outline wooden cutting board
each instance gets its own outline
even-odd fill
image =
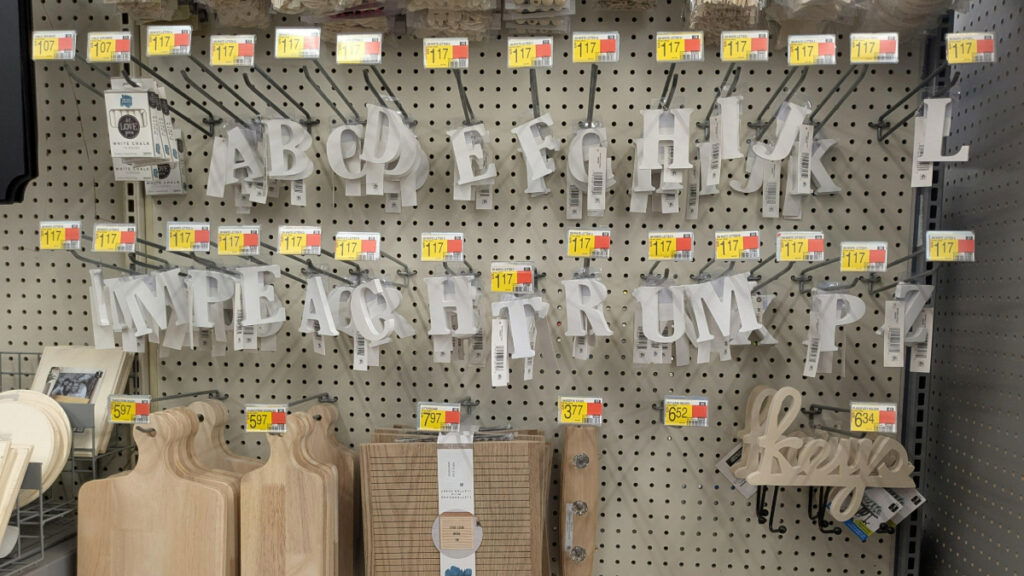
[[[355,455],[349,448],[337,441],[334,428],[340,414],[334,404],[319,404],[306,411],[314,419],[312,425],[313,429],[308,441],[308,447],[314,458],[322,462],[334,464],[338,473],[338,504],[339,576],[354,576],[355,570],[356,533],[357,528],[355,498],[357,481]]]
[[[286,434],[267,434],[270,455],[265,465],[245,475],[241,483],[241,576],[324,576],[329,574],[329,553],[324,536],[328,521],[326,494],[336,490],[321,473],[310,468],[301,453],[304,449],[301,445],[312,431],[307,419],[289,415]]]
[[[561,496],[558,514],[562,539],[561,554],[561,576],[592,576],[593,570],[598,516],[599,468],[597,445],[598,428],[591,426],[568,426],[563,428],[565,436],[561,467]]]
[[[139,458],[136,468],[124,476],[91,481],[82,486],[79,496],[77,574],[84,576],[234,576],[230,568],[226,519],[229,512],[222,493],[214,488],[179,476],[171,462],[178,443],[185,441],[187,430],[175,425],[172,416],[155,412],[148,427],[156,432],[152,436],[136,429],[133,435],[138,446]]]
[[[256,459],[235,454],[228,449],[224,436],[224,428],[228,419],[228,413],[222,402],[215,400],[204,400],[194,402],[187,407],[202,418],[193,441],[193,449],[196,457],[206,468],[231,472],[239,477],[262,466],[262,462]]]

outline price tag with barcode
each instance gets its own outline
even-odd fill
[[[648,260],[694,261],[694,236],[692,232],[653,232],[648,234]]]
[[[321,33],[319,28],[276,28],[275,33],[275,50],[274,55],[276,59],[318,59],[320,55]]]
[[[836,37],[832,34],[822,34],[820,35],[794,35],[788,37],[788,62],[790,66],[836,65]]]
[[[151,406],[151,397],[148,395],[110,395],[108,402],[108,410],[109,422],[119,424],[148,424],[150,420]]]
[[[776,262],[819,262],[825,260],[825,238],[823,233],[815,232],[778,232],[776,239]]]
[[[380,241],[381,235],[377,233],[351,232],[337,232],[335,236],[335,259],[346,261],[374,261],[380,259]]]
[[[887,252],[888,246],[887,242],[842,242],[841,247],[841,271],[862,272],[884,272],[887,268]]]
[[[497,293],[524,294],[530,294],[534,292],[535,269],[532,264],[511,262],[493,262],[490,270],[491,284],[491,291]]]
[[[671,427],[708,427],[708,399],[700,397],[665,396],[664,400],[663,417],[663,425]]]
[[[567,254],[571,257],[594,258],[608,258],[610,254],[611,230],[584,230],[574,229],[567,232]]]
[[[422,431],[441,432],[447,432],[459,430],[461,422],[461,404],[418,403],[418,430]]]
[[[850,407],[850,430],[856,432],[872,432],[893,434],[897,433],[897,408],[895,403],[873,403],[851,402]]]
[[[898,33],[852,33],[850,39],[850,56],[852,64],[872,64],[876,63],[891,64],[899,63],[898,47]]]
[[[370,65],[379,65],[382,60],[382,34],[338,34],[336,41],[336,63],[341,64]]]
[[[423,61],[426,69],[468,69],[469,55],[469,43],[468,38],[461,38],[424,38],[423,43]]]
[[[320,226],[280,226],[278,230],[278,252],[285,255],[320,255],[322,234]]]
[[[222,226],[218,228],[218,255],[249,256],[259,255],[260,241],[259,226],[253,225],[251,226]]]
[[[573,39],[572,62],[577,63],[613,63],[619,61],[619,32],[574,32]]]
[[[704,60],[703,32],[656,32],[656,62],[699,62]]]
[[[547,37],[535,38],[509,37],[507,47],[509,68],[532,68],[551,67],[553,63],[553,37]]]
[[[424,233],[421,239],[421,262],[465,261],[464,246],[464,234],[460,233]]]
[[[755,31],[726,31],[721,33],[721,59],[726,62],[768,61],[769,55],[769,32],[765,30],[757,30]]]
[[[980,33],[969,32],[965,33],[954,33],[946,34],[946,45],[947,63],[952,64],[995,63],[996,55],[994,33],[988,32]]]
[[[715,232],[716,260],[736,261],[760,259],[760,239],[758,231],[745,231],[741,232]]]
[[[160,26],[147,26],[146,57],[159,56],[169,56],[190,55],[192,35],[192,27],[188,25],[164,25]]]
[[[119,32],[90,32],[87,36],[87,61],[91,63],[124,62],[129,62],[131,55],[131,33],[124,31]]]
[[[210,225],[206,223],[176,222],[168,222],[167,250],[174,252],[210,252]]]
[[[211,37],[210,58],[210,65],[215,66],[242,67],[250,67],[254,66],[255,46],[255,35],[215,35]]]
[[[42,221],[39,223],[40,247],[41,250],[77,250],[81,249],[81,221]]]
[[[34,31],[32,37],[32,59],[37,61],[56,60],[74,60],[76,53],[77,31]]]
[[[559,397],[558,404],[558,424],[577,424],[599,426],[603,425],[603,400],[599,397]]]
[[[926,236],[927,251],[926,260],[932,262],[975,262],[975,236],[973,231],[927,231]]]
[[[287,405],[246,405],[244,409],[245,421],[245,432],[284,433],[287,431],[287,415],[288,409]]]
[[[136,248],[136,224],[95,224],[93,234],[93,252],[135,252]]]

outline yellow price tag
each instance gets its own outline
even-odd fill
[[[878,429],[880,417],[879,409],[856,409],[851,411],[851,431],[862,432],[876,432]]]
[[[810,65],[815,63],[819,56],[819,42],[792,42],[789,47],[790,51],[790,57],[789,61],[790,65]]]
[[[523,44],[525,45],[510,46],[508,52],[508,68],[528,68],[534,66],[537,56],[536,44]]]
[[[600,40],[596,38],[575,38],[573,49],[574,61],[583,63],[598,62],[600,55]]]
[[[278,34],[277,43],[276,58],[300,58],[303,52],[305,41],[305,37],[300,35],[288,34]]]
[[[453,49],[451,45],[429,45],[425,47],[425,56],[426,68],[431,69],[446,69],[450,67],[453,59]]]
[[[148,38],[148,54],[152,56],[172,55],[175,45],[175,37],[173,33],[169,32],[151,32]]]
[[[117,423],[133,423],[136,416],[136,402],[132,401],[110,401],[110,421]]]
[[[685,52],[685,40],[680,38],[658,38],[656,44],[656,59],[659,61],[678,61],[683,60]]]
[[[218,234],[218,253],[226,255],[237,255],[242,254],[244,247],[244,234],[239,232],[222,232]]]
[[[870,250],[857,248],[858,249],[846,249],[842,251],[841,271],[867,271],[870,263]]]
[[[33,39],[33,49],[32,56],[33,60],[51,60],[56,59],[59,49],[58,39],[53,37],[37,37]]]
[[[366,42],[361,39],[342,40],[336,45],[337,57],[336,61],[340,64],[361,64],[366,54]]]
[[[103,230],[98,230],[94,232],[94,243],[93,250],[97,252],[116,252],[121,243],[122,234],[120,230],[114,229],[105,229]]]
[[[688,404],[673,404],[665,408],[664,415],[664,425],[669,426],[688,426],[693,417],[692,412],[692,406]]]
[[[421,261],[443,261],[447,251],[447,244],[448,240],[445,238],[425,238],[422,240]]]
[[[298,254],[302,254],[307,245],[307,233],[284,233],[281,237],[279,248],[281,254],[288,254],[293,255]]]
[[[676,251],[677,242],[675,237],[656,237],[649,239],[649,258],[659,260],[673,259]]]
[[[211,64],[214,66],[235,66],[239,53],[239,43],[234,41],[215,41],[212,43]]]
[[[951,262],[957,260],[958,250],[958,239],[953,237],[934,237],[930,239],[928,250],[928,261]]]
[[[358,260],[361,253],[361,248],[362,240],[359,238],[338,238],[336,241],[336,259],[350,261]]]
[[[741,258],[743,252],[744,240],[741,235],[731,235],[727,236],[720,236],[716,238],[716,259],[721,260],[733,260]]]
[[[440,431],[444,429],[445,423],[445,411],[437,409],[421,409],[420,414],[420,421],[419,428],[423,430]]]
[[[259,432],[266,432],[270,430],[273,423],[273,412],[269,411],[248,411],[246,414],[246,431]]]
[[[877,61],[879,57],[881,48],[881,39],[877,38],[857,38],[852,43],[851,63],[872,63]]]
[[[491,292],[513,293],[517,282],[518,273],[514,270],[504,270],[500,271],[491,271]]]
[[[583,401],[570,401],[564,400],[559,402],[560,418],[560,423],[581,424],[586,421],[587,411],[587,402]]]
[[[952,40],[947,43],[947,62],[951,64],[970,63],[974,62],[978,53],[978,41],[974,38],[968,39]]]
[[[40,229],[40,249],[45,250],[59,250],[63,249],[66,238],[66,231],[64,227],[46,227]]]
[[[750,58],[752,43],[752,39],[748,37],[731,37],[723,39],[722,56],[722,60],[727,62],[742,61],[746,61]]]
[[[89,61],[94,62],[111,62],[115,61],[116,47],[116,40],[112,38],[94,38],[89,41],[88,51]]]
[[[572,257],[591,257],[595,247],[595,235],[587,233],[581,233],[577,234],[570,234],[569,243],[568,255]]]
[[[191,251],[195,243],[195,229],[187,228],[189,229],[174,229],[170,231],[170,250],[175,251]]]
[[[784,262],[792,261],[797,262],[801,262],[806,260],[809,249],[809,240],[806,238],[783,238],[781,241],[781,251],[779,257],[779,261]]]

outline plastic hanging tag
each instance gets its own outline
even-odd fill
[[[81,221],[40,221],[39,225],[40,247],[41,250],[80,250],[82,246],[81,241]]]
[[[684,261],[694,262],[694,236],[692,232],[653,232],[648,234],[648,260],[657,260]]]
[[[930,262],[975,262],[975,233],[970,231],[926,231],[926,260]]]
[[[255,48],[255,35],[212,35],[210,39],[210,66],[238,67],[250,67],[254,66]]]
[[[708,427],[708,420],[709,404],[707,398],[698,397],[665,396],[663,403],[663,425],[669,427]]]
[[[963,33],[950,33],[945,36],[947,50],[946,59],[949,64],[963,64],[994,63],[996,59],[995,36],[993,32],[965,32]]]
[[[469,64],[469,40],[465,36],[455,38],[423,38],[423,61],[425,69],[467,69]]]
[[[448,262],[465,260],[464,247],[464,234],[460,232],[454,233],[438,233],[424,233],[421,238],[421,252],[420,259],[424,262]]]
[[[726,31],[721,33],[721,59],[726,62],[736,62],[767,61],[769,56],[769,32],[765,29],[755,31]]]
[[[245,432],[284,433],[287,431],[287,415],[288,407],[285,405],[246,405],[244,408],[245,422]]]
[[[496,293],[519,294],[530,294],[534,293],[535,270],[532,264],[511,262],[493,262],[490,268],[490,280],[491,292]]]
[[[158,26],[148,26],[146,30],[146,57],[163,56],[187,56],[191,54],[192,31],[192,25],[162,25]]]
[[[776,262],[819,262],[825,260],[825,237],[823,233],[815,232],[779,232],[776,236]]]
[[[788,62],[790,66],[836,65],[836,36],[832,34],[821,34],[819,35],[791,35],[788,39]]]
[[[725,261],[760,260],[760,239],[758,231],[744,231],[742,232],[715,232],[716,259]]]
[[[77,32],[72,30],[63,31],[33,31],[32,38],[32,60],[36,61],[59,60],[74,60],[77,52]]]
[[[119,252],[124,253],[135,252],[136,248],[136,224],[95,224],[93,231],[93,246],[92,248],[94,252]]]
[[[321,32],[319,28],[275,28],[275,45],[274,58],[279,59],[319,59],[321,49]]]
[[[375,261],[380,259],[380,251],[381,237],[380,233],[346,232],[337,232],[335,236],[335,259],[346,261]]]
[[[656,32],[656,62],[700,62],[704,60],[704,45],[703,32]]]
[[[259,254],[260,246],[260,233],[259,226],[222,226],[218,228],[218,255],[247,256],[254,256]]]
[[[899,35],[895,33],[852,33],[850,37],[850,59],[852,64],[895,64],[899,62]]]
[[[613,63],[619,61],[619,32],[574,32],[572,39],[572,62],[577,63]]]
[[[567,232],[567,255],[571,257],[594,258],[608,258],[610,254],[611,230],[584,230],[574,229]]]
[[[841,247],[841,272],[884,272],[887,268],[887,256],[888,242],[842,242]]]
[[[336,63],[341,64],[366,65],[379,65],[382,60],[382,34],[338,34],[336,40]]]
[[[108,414],[110,423],[121,424],[148,424],[151,411],[151,395],[111,395],[108,399]]]
[[[286,255],[321,255],[322,233],[320,226],[279,226],[278,231],[278,253]]]
[[[87,36],[87,61],[91,63],[108,63],[112,62],[125,63],[130,61],[131,53],[131,33],[124,31],[118,32],[90,32]]]
[[[507,45],[508,61],[508,68],[550,68],[553,64],[553,37],[509,37]]]

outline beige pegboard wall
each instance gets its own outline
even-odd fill
[[[212,225],[260,223],[265,240],[275,245],[277,225],[320,224],[327,236],[339,230],[380,230],[385,248],[420,271],[410,290],[405,290],[402,312],[416,325],[417,336],[386,347],[380,368],[353,373],[347,341],[319,357],[298,330],[303,289],[285,278],[277,283],[290,318],[280,335],[279,352],[211,358],[207,351],[148,357],[155,390],[162,394],[217,388],[230,394],[229,406],[238,417],[228,436],[239,450],[262,456],[260,437],[240,433],[242,406],[247,402],[283,401],[326,392],[339,396],[343,420],[340,436],[353,445],[365,442],[374,427],[414,423],[417,402],[477,398],[479,422],[545,429],[559,446],[554,404],[560,394],[590,393],[605,398],[607,423],[601,430],[602,499],[597,575],[676,574],[712,569],[723,575],[813,573],[892,575],[891,536],[862,544],[846,535],[824,536],[807,519],[804,492],[785,490],[779,515],[789,532],[771,535],[753,516],[753,504],[740,497],[715,470],[715,463],[734,446],[748,389],[758,384],[797,386],[813,402],[845,406],[851,399],[895,400],[900,393],[900,370],[882,369],[876,327],[882,323],[882,306],[857,288],[869,305],[867,317],[846,331],[846,360],[838,374],[807,381],[801,375],[809,305],[786,276],[770,287],[779,295],[766,319],[782,343],[772,348],[734,349],[735,361],[680,368],[632,365],[632,291],[646,270],[646,233],[658,230],[693,230],[697,236],[697,263],[667,265],[678,284],[711,258],[714,230],[760,229],[768,256],[775,230],[823,230],[833,257],[841,240],[888,240],[892,257],[906,254],[912,210],[908,174],[910,129],[899,130],[889,146],[879,146],[868,123],[919,81],[921,60],[916,39],[903,39],[900,65],[872,67],[856,93],[822,132],[839,142],[825,162],[844,191],[839,197],[808,200],[803,221],[762,220],[759,195],[724,194],[702,199],[700,221],[658,214],[634,215],[627,212],[633,138],[641,131],[640,112],[659,96],[668,66],[653,61],[655,31],[687,29],[682,2],[672,1],[651,14],[595,13],[579,1],[576,30],[618,30],[622,36],[622,62],[601,67],[595,117],[607,126],[617,179],[606,217],[570,223],[563,218],[562,174],[551,177],[556,193],[531,199],[522,192],[525,176],[510,129],[531,117],[527,74],[505,69],[505,37],[472,44],[466,83],[475,112],[489,127],[499,174],[495,212],[481,212],[451,199],[451,162],[445,129],[462,118],[452,74],[422,70],[420,40],[385,37],[383,73],[418,124],[415,130],[431,160],[432,175],[419,195],[419,208],[386,215],[377,199],[347,199],[326,165],[324,143],[335,116],[306,84],[298,63],[272,60],[272,30],[258,33],[257,60],[322,122],[313,129],[318,167],[305,209],[277,202],[237,216],[230,196],[221,201],[203,195],[211,142],[184,124],[192,190],[182,199],[155,199],[137,207],[113,181],[100,104],[53,66],[39,65],[41,173],[21,206],[2,209],[6,347],[34,350],[49,344],[89,344],[87,268],[66,255],[35,252],[37,220],[50,218],[115,221],[144,212],[148,238],[162,240],[167,220],[209,221]],[[467,235],[466,254],[479,271],[495,260],[532,260],[548,276],[539,284],[554,309],[550,322],[559,356],[539,361],[536,381],[523,384],[515,373],[511,390],[492,390],[487,367],[432,364],[422,277],[442,273],[440,265],[418,263],[419,235],[425,231],[461,231]],[[574,361],[561,334],[564,314],[560,280],[571,278],[581,263],[564,255],[566,230],[576,226],[613,229],[612,260],[594,263],[610,290],[606,313],[617,334],[598,343],[591,361]],[[540,72],[541,103],[556,120],[556,135],[566,147],[575,124],[585,117],[588,66],[571,64],[568,37],[556,37],[555,68]],[[121,16],[98,2],[56,3],[39,0],[35,19],[40,27],[99,31],[121,28]],[[675,103],[698,109],[693,120],[702,119],[726,68],[711,48],[704,63],[683,64]],[[652,406],[667,394],[706,395],[711,403],[711,426],[705,430],[664,430]],[[743,65],[738,86],[745,122],[753,119],[785,71],[784,53],[775,52],[770,63]],[[815,103],[847,67],[847,36],[840,36],[840,66],[812,69],[797,99]],[[187,59],[150,59],[146,63],[182,86],[181,69],[237,110],[242,109]],[[330,45],[320,59],[359,108],[372,99],[357,67],[334,66]],[[221,76],[262,111],[262,103],[244,87],[240,70],[225,69]],[[198,28],[192,50],[204,61],[213,29]],[[260,257],[299,275],[295,262],[264,253]],[[254,82],[289,113],[295,110],[256,76]],[[835,266],[815,274],[815,281],[841,277]],[[394,277],[395,265],[375,264],[372,272]],[[200,119],[199,111],[173,97],[172,104]],[[726,164],[723,181],[743,168],[740,162]],[[294,18],[280,18],[281,25],[300,25]],[[771,263],[762,272],[769,276],[779,268]]]

